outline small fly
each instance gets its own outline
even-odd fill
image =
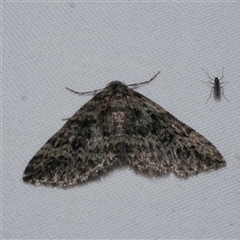
[[[205,83],[209,83],[213,85],[211,88],[210,96],[209,97],[207,101],[205,102],[207,103],[211,97],[213,92],[214,100],[219,101],[221,100],[221,94],[223,94],[223,95],[228,102],[230,102],[227,98],[224,93],[224,90],[222,86],[220,86],[224,83],[220,82],[223,78],[224,77],[223,74],[223,67],[222,70],[222,77],[220,79],[217,77],[214,78],[210,77],[209,73],[203,68],[202,68],[205,72],[207,74],[208,78],[212,80],[214,82],[203,82]]]

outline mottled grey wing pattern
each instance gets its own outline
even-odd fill
[[[132,124],[128,138],[128,148],[130,152],[126,157],[131,165],[135,166],[138,170],[146,172],[154,172],[160,174],[164,174],[171,171],[175,172],[176,175],[184,177],[203,171],[217,169],[226,165],[226,163],[221,155],[214,145],[201,135],[191,128],[177,119],[172,115],[157,104],[145,97],[137,93],[138,97],[133,98],[127,105],[130,106],[126,119],[131,119]],[[126,127],[127,130],[128,123]]]
[[[106,88],[96,96],[88,102],[73,115],[57,133],[52,136],[30,161],[24,172],[23,180],[37,185],[42,184],[50,184],[54,185],[67,186],[75,184],[79,182],[85,181],[90,177],[92,177],[103,171],[105,171],[113,164],[112,162],[111,153],[107,151],[111,146],[110,142],[113,141],[111,122],[111,109],[109,105],[110,97]]]
[[[29,163],[24,172],[23,179],[34,184],[50,184],[62,186],[67,186],[82,182],[96,176],[101,172],[105,172],[110,168],[118,164],[129,164],[144,172],[153,172],[162,174],[173,171],[178,175],[184,177],[194,173],[217,168],[224,166],[225,162],[221,155],[213,145],[202,136],[186,125],[177,119],[154,102],[129,88],[120,82],[116,81],[111,83],[73,115],[61,129],[51,138],[46,143],[37,153]]]

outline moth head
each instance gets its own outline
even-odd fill
[[[116,80],[117,81],[112,81],[105,86],[107,87],[111,85],[112,86],[118,86],[122,85],[126,86],[123,82]]]

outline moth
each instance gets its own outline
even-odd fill
[[[180,177],[186,177],[190,175],[223,167],[226,163],[221,154],[213,144],[196,131],[179,120],[156,103],[139,93],[129,87],[135,87],[139,84],[126,85],[119,81],[111,81],[104,89],[98,90],[97,94],[77,111],[72,117],[70,117],[60,130],[51,137],[29,162],[23,174],[23,180],[36,185],[45,184],[66,187],[89,180],[101,174],[118,165],[129,165],[138,170],[145,173],[161,175],[173,172]],[[153,78],[146,82],[140,83],[140,85],[151,81],[156,78],[160,71]],[[81,93],[71,90],[77,94]]]

